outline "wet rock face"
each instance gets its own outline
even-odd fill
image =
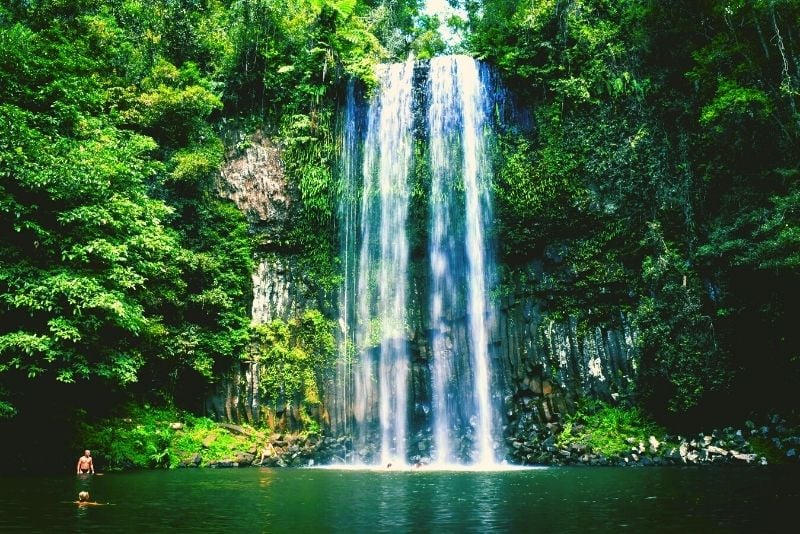
[[[220,196],[232,200],[245,215],[250,223],[251,229],[258,237],[261,252],[256,268],[252,275],[254,292],[253,296],[252,317],[255,323],[265,323],[277,319],[285,319],[310,307],[326,310],[331,307],[314,295],[309,287],[302,271],[296,265],[296,258],[281,249],[281,243],[296,221],[301,205],[300,194],[296,185],[287,179],[282,158],[282,149],[260,131],[248,134],[232,125],[223,135],[226,148],[226,161],[218,176],[217,187]]]
[[[232,199],[247,217],[251,224],[263,237],[265,243],[277,242],[289,227],[293,218],[293,208],[299,203],[300,195],[296,187],[288,182],[286,178],[280,148],[259,131],[248,135],[239,130],[232,130],[225,135],[225,141],[227,148],[226,161],[220,172],[217,183],[219,194],[224,198]]]
[[[492,391],[502,412],[497,414],[498,426],[506,426],[507,430],[524,427],[530,419],[541,425],[558,420],[572,409],[575,399],[586,397],[614,400],[624,394],[635,371],[635,334],[622,315],[615,325],[587,327],[570,318],[556,322],[549,318],[545,303],[531,296],[530,288],[517,284],[507,296],[500,299],[496,315],[490,320],[489,349],[495,372]],[[287,319],[312,306],[333,317],[336,297],[312,290],[296,260],[280,248],[281,239],[291,227],[301,204],[298,189],[287,181],[279,147],[258,131],[250,135],[232,127],[224,135],[227,148],[226,162],[219,174],[218,189],[221,196],[233,200],[246,215],[262,246],[253,280],[252,318],[255,323],[266,323],[276,319]],[[409,342],[413,359],[409,404],[414,407],[412,425],[415,431],[430,427],[430,319],[428,315],[427,277],[429,269],[426,262],[415,266],[416,279],[410,282],[408,301]],[[214,407],[210,410],[219,420],[257,422],[261,417],[256,383],[246,365],[231,371],[210,400]],[[466,313],[453,318],[448,335],[453,346],[468,346],[468,324]],[[531,276],[535,277],[541,266],[531,265]],[[414,78],[421,79],[422,70]]]
[[[258,324],[268,323],[275,319],[287,320],[294,315],[298,315],[308,308],[327,310],[331,307],[326,304],[326,299],[315,294],[308,286],[307,280],[301,268],[297,266],[295,259],[290,256],[283,256],[276,254],[269,254],[261,258],[252,276],[253,286],[252,321]]]
[[[504,295],[499,299],[497,324],[492,334],[492,340],[497,372],[503,375],[499,382],[506,385],[504,392],[504,414],[507,418],[506,436],[519,435],[531,423],[541,426],[563,420],[563,416],[572,412],[577,401],[583,398],[597,399],[614,404],[630,396],[637,371],[638,358],[637,333],[624,312],[602,313],[591,309],[583,310],[580,318],[561,314],[535,289],[545,276],[543,260],[533,260],[523,272],[511,275],[503,281]]]
[[[550,393],[542,391],[544,380],[551,380],[550,388],[560,388],[569,404],[581,397],[597,398],[611,402],[626,394],[635,375],[638,353],[636,346],[636,334],[625,315],[621,313],[606,324],[589,327],[570,317],[563,320],[553,320],[538,301],[531,297],[513,295],[502,300],[498,324],[494,340],[501,358],[506,362],[502,370],[505,375],[504,382],[511,385],[511,394],[537,396]]]

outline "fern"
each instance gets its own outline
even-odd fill
[[[318,12],[322,10],[326,6],[334,11],[343,18],[348,18],[354,11],[358,0],[310,0],[311,5],[314,10]]]
[[[356,0],[340,0],[338,1],[329,1],[328,4],[338,13],[344,18],[349,17],[353,12],[357,3]]]

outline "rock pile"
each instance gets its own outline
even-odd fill
[[[740,464],[766,465],[770,463],[764,451],[769,451],[774,460],[793,463],[800,462],[800,436],[792,433],[786,426],[786,421],[778,416],[771,416],[768,424],[758,426],[747,420],[745,430],[728,427],[708,433],[700,433],[695,436],[663,436],[659,439],[651,435],[646,441],[633,438],[627,438],[628,450],[614,455],[607,455],[592,450],[591,446],[580,442],[564,443],[558,438],[563,428],[557,423],[539,425],[532,422],[519,428],[516,434],[508,438],[508,462],[526,465],[577,465],[622,466]],[[584,429],[579,425],[574,425],[572,431],[578,434]]]
[[[742,428],[727,427],[720,430],[689,436],[678,435],[650,436],[646,439],[627,438],[627,450],[611,455],[604,454],[581,442],[565,442],[560,437],[564,429],[559,422],[540,424],[538,417],[520,418],[512,430],[514,434],[506,438],[507,459],[509,463],[524,465],[649,466],[670,465],[765,465],[778,462],[789,463],[800,462],[800,433],[789,427],[784,419],[778,416],[771,416],[760,425],[748,420]],[[262,445],[238,452],[228,458],[204,464],[209,467],[239,467],[252,466],[275,467],[301,467],[330,464],[373,463],[378,453],[375,446],[354,447],[350,436],[333,437],[316,434],[273,434]],[[418,434],[409,445],[409,462],[416,465],[429,464],[432,444],[429,436]],[[204,465],[201,451],[181,462],[180,467],[197,467]],[[586,429],[578,424],[572,424],[572,434],[579,435]],[[219,425],[229,432],[238,433],[239,428],[234,425]],[[206,439],[208,447],[216,436],[213,432]]]

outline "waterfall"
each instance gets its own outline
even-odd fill
[[[413,62],[382,66],[379,72],[380,91],[371,104],[368,115],[362,170],[361,239],[358,267],[357,300],[357,328],[356,340],[362,369],[357,380],[356,403],[369,402],[376,397],[374,389],[377,384],[381,464],[406,462],[407,419],[409,362],[406,347],[406,301],[408,250],[406,227],[409,199],[408,178],[412,160],[412,94]],[[361,425],[369,425],[372,421],[369,406],[360,406]],[[373,356],[377,349],[377,361],[375,365]]]
[[[352,326],[354,322],[355,294],[354,285],[356,276],[355,255],[357,248],[358,192],[360,181],[358,165],[360,158],[360,145],[359,141],[360,123],[354,82],[350,81],[347,86],[345,104],[342,116],[341,133],[341,147],[338,213],[340,254],[343,276],[339,294],[338,311],[338,354],[331,411],[333,416],[331,420],[333,434],[351,435],[349,408],[353,400],[352,384],[352,367],[355,338]]]
[[[339,226],[343,279],[339,299],[339,358],[332,427],[334,433],[353,436],[353,458],[358,462],[400,465],[431,452],[433,461],[440,464],[494,464],[498,412],[493,406],[489,332],[494,314],[489,298],[494,272],[486,231],[491,225],[490,172],[487,141],[491,115],[485,68],[466,55],[431,59],[428,65],[407,63],[380,66],[378,73],[379,84],[363,113],[349,84],[343,114]],[[409,306],[427,309],[426,325],[410,326]],[[410,271],[427,280],[418,282],[412,299]],[[417,344],[413,364],[417,370],[412,385],[412,337]],[[413,217],[410,221],[412,189],[416,191]],[[410,242],[417,243],[413,260]]]
[[[488,101],[481,71],[476,61],[464,56],[450,56],[431,59],[428,89],[428,114],[431,181],[430,210],[430,253],[431,275],[430,316],[431,326],[434,435],[438,463],[452,463],[461,457],[453,448],[457,437],[468,432],[473,438],[472,450],[467,456],[479,464],[495,463],[494,446],[492,441],[494,412],[491,401],[488,323],[491,313],[487,292],[491,270],[487,265],[487,240],[483,230],[491,224],[489,185],[491,171],[487,156],[485,129],[487,125]],[[468,320],[467,347],[459,346],[450,331],[452,322],[464,313]],[[470,354],[469,366],[457,364],[462,354]]]

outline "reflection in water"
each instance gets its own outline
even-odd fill
[[[379,476],[377,492],[378,498],[378,507],[381,512],[378,518],[377,526],[379,530],[384,531],[389,530],[394,527],[402,525],[408,525],[409,517],[409,499],[407,483],[407,477],[403,476]]]
[[[138,532],[155,533],[182,530],[217,532],[529,532],[536,530],[567,532],[609,532],[625,528],[632,532],[711,532],[778,531],[782,522],[793,519],[800,500],[800,489],[796,482],[799,471],[788,466],[780,469],[564,468],[478,472],[407,470],[254,469],[223,470],[199,469],[110,474],[98,479],[27,477],[4,478],[0,486],[0,531],[50,532],[55,527],[61,531]],[[72,502],[79,488],[89,486],[93,499],[115,505],[79,508]]]
[[[77,474],[75,478],[74,490],[71,496],[72,500],[74,501],[78,500],[78,494],[82,491],[87,491],[92,498],[89,500],[94,500],[92,484],[95,475],[89,474]],[[72,503],[76,510],[75,513],[76,520],[81,520],[87,516],[88,512],[88,506],[82,506]]]
[[[476,521],[484,528],[488,529],[495,527],[495,512],[499,504],[498,499],[498,493],[500,489],[498,476],[493,474],[489,474],[482,480],[472,478],[470,482],[473,489],[471,493],[475,496],[475,505],[477,513]]]
[[[271,469],[261,468],[259,471],[259,487],[262,489],[268,489],[272,482],[274,477],[274,473]]]
[[[89,507],[85,506],[74,505],[76,510],[75,513],[77,520],[81,520],[86,517],[88,513]]]

